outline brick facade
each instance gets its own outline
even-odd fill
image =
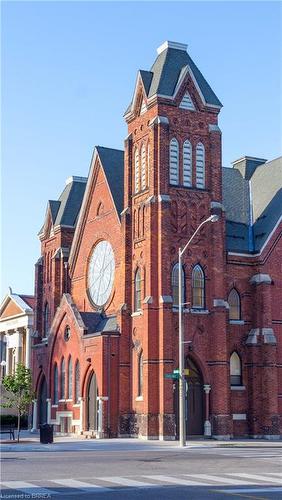
[[[273,231],[262,251],[256,254],[231,253],[226,247],[226,222],[222,202],[221,132],[218,126],[219,107],[204,103],[194,79],[187,72],[173,101],[160,94],[148,100],[140,77],[136,84],[134,104],[126,116],[128,127],[124,156],[124,195],[123,210],[119,215],[104,163],[95,151],[79,215],[74,228],[58,226],[51,233],[46,214],[45,231],[40,235],[42,255],[36,266],[35,288],[37,337],[33,349],[33,368],[35,387],[38,393],[37,425],[45,410],[40,397],[43,377],[47,384],[47,420],[56,424],[56,431],[79,432],[94,432],[98,436],[137,436],[149,439],[174,439],[177,431],[177,382],[164,377],[178,367],[178,314],[172,300],[172,269],[177,262],[178,248],[183,247],[201,222],[212,213],[219,213],[220,219],[214,224],[206,224],[188,248],[183,261],[185,277],[184,335],[186,363],[197,367],[199,379],[189,389],[202,418],[201,430],[204,434],[204,421],[211,423],[211,436],[227,438],[234,436],[276,436],[281,433],[282,387],[281,363],[282,359],[281,336],[282,283],[281,278],[281,224]],[[89,263],[93,248],[102,240],[109,241],[114,251],[115,273],[113,289],[101,315],[108,318],[114,317],[117,325],[115,330],[90,331],[87,322],[97,310],[89,297],[88,280]],[[180,153],[187,137],[192,145],[192,187],[183,187],[182,153],[179,157],[179,182],[177,186],[170,185],[169,174],[170,140],[177,138]],[[54,404],[54,364],[58,366],[58,389],[60,393],[61,359],[65,358],[66,370],[65,383],[68,387],[68,361],[71,356],[73,365],[72,386],[75,391],[74,365],[79,361],[80,371],[80,399],[76,403],[65,395]],[[192,307],[192,270],[199,263],[205,275],[205,304],[200,310]],[[139,163],[141,168],[143,144],[146,150],[147,179],[144,188],[135,193],[135,150],[139,150]],[[200,141],[205,147],[205,188],[196,188],[196,146]],[[236,288],[241,300],[241,321],[230,322],[227,301],[231,288]],[[242,384],[234,387],[230,386],[230,354],[236,350],[242,363]],[[95,429],[90,428],[89,387],[93,372],[96,376],[97,398]],[[137,269],[141,277],[141,310],[135,311],[134,283]],[[194,111],[178,108],[187,90],[195,106]],[[45,303],[50,307],[50,332],[43,332]],[[272,279],[260,282],[252,277],[266,274]],[[142,392],[140,388],[140,356],[142,356]],[[147,110],[139,113],[143,98]],[[66,327],[70,327],[70,338],[65,340]],[[194,411],[188,401],[188,413]]]

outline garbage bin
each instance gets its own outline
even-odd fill
[[[53,443],[53,425],[50,425],[46,423],[40,425],[40,443],[45,444]]]

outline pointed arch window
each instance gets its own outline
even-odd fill
[[[236,289],[234,287],[230,292],[228,297],[229,311],[229,319],[230,321],[234,320],[240,320],[241,318],[241,305],[240,296]]]
[[[147,175],[146,173],[147,177],[147,187],[149,187],[150,180],[149,182],[150,174],[150,145],[148,142],[147,151]]]
[[[73,389],[72,391],[73,373],[72,359],[70,356],[68,364],[68,384],[67,397],[68,399],[72,399],[72,395]]]
[[[141,190],[144,190],[146,187],[146,149],[144,144],[143,143],[141,150]]]
[[[174,137],[170,142],[170,159],[169,174],[170,184],[174,185],[178,185],[179,183],[179,147],[178,142]]]
[[[230,358],[230,382],[231,386],[241,386],[242,384],[242,365],[241,360],[237,352],[234,351],[231,355]]]
[[[56,362],[54,366],[53,379],[53,400],[54,404],[58,404],[58,398],[59,400],[58,393],[58,367]]]
[[[60,399],[65,399],[65,362],[64,358],[62,358],[61,363],[60,384]]]
[[[135,151],[134,161],[135,169],[135,193],[138,193],[140,189],[140,181],[139,176],[140,178],[139,163],[139,153],[137,148]]]
[[[143,395],[143,353],[141,352],[138,357],[138,391],[137,396],[140,397]]]
[[[80,403],[79,402],[80,394],[80,364],[78,360],[77,359],[75,366],[75,395],[74,399],[76,404]]]
[[[173,306],[178,306],[179,304],[179,264],[177,263],[173,266],[171,279],[172,285],[172,290]],[[182,299],[182,304],[184,304],[185,300],[185,273],[183,267],[181,271],[182,275],[182,295],[181,293]]]
[[[45,304],[44,310],[43,321],[43,333],[44,337],[47,337],[49,333],[49,323],[50,319],[49,306],[47,301]]]
[[[205,276],[203,270],[200,265],[197,264],[193,269],[192,274],[192,307],[195,308],[200,309],[204,309],[205,305]]]
[[[134,311],[136,312],[141,311],[141,272],[139,267],[136,271],[135,275],[134,284]]]
[[[198,143],[196,149],[196,187],[202,189],[206,188],[205,187],[205,149],[203,144],[202,143]]]
[[[192,186],[192,150],[191,143],[187,140],[186,140],[183,145],[183,186],[188,187]]]

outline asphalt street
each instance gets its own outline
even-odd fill
[[[190,444],[184,449],[179,448],[176,443],[143,442],[136,440],[62,440],[46,446],[35,441],[19,444],[1,444],[1,498],[27,499],[32,498],[78,498],[100,500],[155,499],[225,499],[229,498],[274,499],[282,499],[282,442],[274,445],[266,443],[234,445],[224,444],[217,446],[213,443],[197,444]]]

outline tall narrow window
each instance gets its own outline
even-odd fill
[[[230,382],[231,386],[238,386],[242,385],[242,369],[241,360],[238,354],[235,351],[231,354],[230,359]]]
[[[170,184],[174,185],[178,185],[179,183],[179,149],[178,142],[174,137],[170,142],[170,161],[169,174]]]
[[[79,402],[80,392],[80,365],[78,359],[75,366],[75,402],[76,404]]]
[[[192,273],[192,307],[194,308],[203,309],[205,306],[205,278],[204,273],[200,265],[196,265],[193,270]]]
[[[187,140],[186,140],[183,145],[183,185],[189,188],[192,184],[192,150],[191,143]]]
[[[67,395],[68,399],[72,399],[72,389],[73,371],[72,360],[70,356],[68,364],[68,393]]]
[[[150,181],[150,145],[148,142],[147,151],[147,187],[149,187]]]
[[[173,268],[172,271],[172,278],[171,276],[172,284],[172,291],[173,303],[174,307],[179,305],[179,265],[180,264],[176,263]],[[181,271],[182,277],[182,304],[184,304],[185,300],[185,273],[183,267],[182,268],[182,273]]]
[[[138,397],[142,396],[143,394],[143,354],[142,351],[138,357]]]
[[[141,188],[143,191],[146,187],[146,149],[144,144],[143,143],[141,150]]]
[[[53,384],[54,382],[53,389],[53,400],[54,404],[57,404],[58,402],[58,370],[57,363],[55,363],[54,368],[54,377]]]
[[[49,307],[47,301],[44,308],[43,326],[43,333],[45,337],[47,337],[49,332]]]
[[[135,274],[134,287],[134,311],[136,312],[141,310],[141,272],[139,268],[138,268]]]
[[[135,162],[134,160],[135,166],[135,193],[138,193],[140,189],[140,181],[139,176],[140,178],[139,165],[139,154],[138,149],[136,149],[135,154]]]
[[[205,151],[204,146],[202,143],[198,143],[196,149],[196,187],[199,188],[204,189],[205,187]]]
[[[233,288],[230,292],[228,297],[229,311],[229,320],[240,320],[241,315],[240,298],[239,294],[236,289]]]
[[[61,365],[60,382],[60,399],[65,399],[65,361],[63,357],[61,363]]]

